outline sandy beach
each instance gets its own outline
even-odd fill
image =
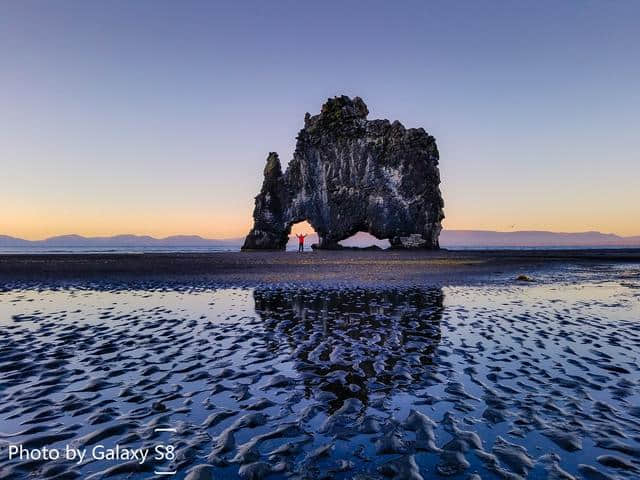
[[[398,251],[378,251],[356,250],[306,252],[302,254],[290,252],[238,252],[195,254],[184,253],[122,254],[82,254],[0,255],[0,281],[6,283],[18,280],[101,279],[148,279],[165,280],[173,278],[183,281],[194,279],[232,285],[256,285],[264,283],[373,286],[415,284],[454,285],[494,281],[499,278],[508,278],[522,274],[535,277],[539,272],[560,269],[572,266],[587,268],[594,265],[640,262],[640,249],[579,249],[569,250]]]
[[[281,253],[200,255],[3,257],[0,309],[0,479],[129,479],[168,478],[195,480],[222,478],[257,479],[427,479],[636,479],[640,470],[640,357],[640,269],[632,252],[549,252],[544,254],[466,253],[330,252],[304,255]],[[447,282],[449,286],[393,286],[393,282]],[[66,452],[70,447],[85,459],[53,458],[51,452]],[[340,288],[342,282],[371,282],[371,287]],[[519,283],[514,276],[524,271],[536,281]],[[9,449],[22,452],[20,457],[7,457]],[[324,287],[307,286],[306,282],[326,282]],[[158,457],[157,448],[172,455]]]

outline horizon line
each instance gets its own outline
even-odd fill
[[[232,241],[244,239],[246,235],[242,235],[231,237],[212,238],[203,236],[199,234],[173,234],[165,236],[155,236],[148,234],[120,233],[109,235],[87,235],[75,233],[69,233],[53,235],[43,238],[35,239],[31,239],[13,235],[0,233],[0,238],[4,237],[27,242],[45,242],[53,239],[57,239],[67,237],[78,237],[89,240],[102,239],[113,239],[117,237],[126,237],[147,238],[158,241],[173,239],[177,237],[188,237],[195,238],[206,241]],[[604,232],[597,230],[565,231],[541,230],[499,230],[477,229],[448,229],[444,228],[441,232],[471,232],[475,233],[510,234],[534,234],[539,233],[561,235],[574,235],[595,234],[609,236],[614,236],[620,239],[635,239],[640,238],[640,233],[631,235],[622,235],[611,232]],[[362,233],[368,234],[370,233],[362,231],[355,234]],[[315,230],[311,234],[318,234]]]

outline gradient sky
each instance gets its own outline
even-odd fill
[[[250,226],[253,206],[267,152],[277,150],[285,164],[292,156],[296,132],[302,127],[304,112],[317,113],[327,97],[342,94],[361,96],[370,108],[370,118],[400,119],[406,127],[423,126],[439,143],[447,228],[574,231],[595,230],[631,235],[640,233],[640,2],[579,1],[491,2],[258,1],[254,2],[124,1],[84,2],[12,0],[0,2],[0,233],[34,239],[73,232],[88,235],[130,233],[160,236],[182,233],[218,238],[244,235]]]

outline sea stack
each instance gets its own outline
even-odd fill
[[[369,233],[379,239],[388,239],[393,248],[437,249],[443,214],[443,201],[440,190],[439,155],[435,139],[422,128],[407,129],[399,121],[367,120],[368,110],[362,98],[341,96],[327,100],[318,116],[305,115],[304,128],[299,132],[293,158],[283,173],[277,153],[269,153],[264,171],[264,181],[260,192],[255,199],[254,226],[245,239],[243,250],[260,249],[285,249],[293,224],[306,220],[317,232],[319,239],[318,249],[340,249],[339,242],[361,231]]]

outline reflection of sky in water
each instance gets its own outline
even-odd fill
[[[178,479],[193,465],[212,464],[218,477],[272,472],[272,478],[283,478],[295,472],[351,479],[358,473],[428,479],[439,471],[461,479],[476,471],[484,478],[502,478],[511,472],[537,479],[564,472],[588,477],[581,463],[622,478],[637,478],[640,471],[640,403],[638,363],[640,348],[640,278],[635,267],[595,270],[589,282],[583,269],[571,281],[518,286],[460,287],[394,290],[232,289],[197,288],[124,290],[115,288],[17,289],[0,293],[0,396],[0,444],[28,442],[57,446],[90,442],[86,435],[103,432],[102,444],[150,445],[169,439],[181,454],[174,465],[147,465],[151,471],[123,470],[113,478],[150,478],[154,467],[178,468]],[[0,458],[1,478],[40,478],[57,473],[83,478],[120,464],[97,462],[80,467],[58,463],[55,471],[50,464],[17,465]],[[416,428],[412,409],[425,414],[434,424]],[[177,427],[177,434],[152,432],[158,426]],[[268,454],[285,445],[289,452]],[[475,432],[483,443],[479,446],[470,432]]]

